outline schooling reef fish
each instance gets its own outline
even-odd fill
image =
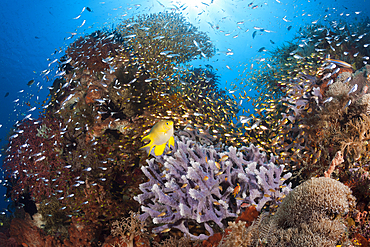
[[[153,127],[147,136],[143,137],[142,141],[150,141],[148,144],[140,148],[144,148],[149,147],[149,149],[148,157],[154,147],[154,152],[156,156],[162,155],[167,144],[168,142],[169,146],[169,147],[174,146],[174,140],[173,136],[174,132],[173,123],[172,121],[162,120],[161,120],[153,126]]]
[[[254,31],[252,35],[253,40],[254,39],[257,33],[257,31]]]
[[[29,86],[30,86],[36,81],[32,79],[33,80],[31,80],[26,84]]]

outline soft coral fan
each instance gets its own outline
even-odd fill
[[[225,152],[217,152],[213,146],[203,146],[184,137],[176,138],[176,151],[172,154],[168,154],[147,160],[148,166],[141,167],[144,173],[150,180],[140,185],[141,195],[134,198],[142,204],[143,213],[140,217],[143,221],[150,216],[155,224],[162,224],[153,230],[157,233],[172,228],[176,228],[195,239],[204,239],[209,237],[203,234],[197,236],[191,233],[188,223],[196,223],[205,227],[208,233],[213,234],[213,222],[223,229],[227,226],[226,217],[236,217],[240,210],[240,205],[245,202],[256,205],[260,211],[266,202],[278,203],[291,189],[291,183],[287,186],[283,185],[284,181],[292,175],[288,173],[281,177],[284,166],[273,165],[274,157],[268,159],[265,153],[261,153],[256,146],[243,147],[238,150],[234,147],[229,147]]]

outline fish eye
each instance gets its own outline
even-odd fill
[[[167,125],[169,125],[169,122],[166,122]]]

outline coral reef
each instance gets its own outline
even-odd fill
[[[12,198],[16,199],[23,194],[30,193],[31,197],[39,202],[46,198],[51,197],[53,192],[50,188],[58,179],[58,185],[60,190],[66,189],[67,185],[66,181],[73,179],[73,174],[70,173],[68,169],[63,168],[64,162],[61,156],[61,138],[59,132],[61,127],[58,119],[50,117],[42,120],[33,121],[28,120],[19,124],[15,136],[10,142],[7,152],[8,157],[5,161],[4,167],[9,171],[13,172],[11,180],[18,180],[21,182],[13,184]]]
[[[271,100],[267,103],[260,102],[256,110],[259,117],[254,119],[251,127],[244,127],[246,139],[278,157],[277,162],[284,164],[288,164],[294,175],[304,180],[316,175],[322,175],[326,168],[339,149],[343,153],[344,159],[343,167],[349,168],[353,167],[354,162],[363,166],[369,161],[368,152],[368,135],[367,131],[368,119],[368,105],[366,100],[368,96],[367,90],[370,84],[367,78],[369,68],[368,64],[353,74],[351,69],[345,68],[320,58],[315,55],[309,58],[316,58],[321,67],[315,69],[310,67],[310,63],[302,59],[297,60],[300,66],[310,68],[309,72],[305,73],[298,71],[289,77],[282,77],[280,82],[282,95],[275,100]],[[266,114],[261,112],[265,108]]]
[[[198,31],[197,28],[192,25],[180,14],[172,12],[164,12],[146,15],[140,15],[135,18],[131,18],[122,22],[117,28],[117,32],[119,36],[138,57],[138,62],[144,66],[148,72],[150,78],[156,78],[159,80],[175,72],[174,65],[183,63],[191,60],[197,57],[212,57],[214,54],[214,49],[212,43],[208,42],[208,36],[203,32]]]
[[[144,173],[150,180],[140,185],[140,190],[144,193],[134,198],[144,206],[140,207],[144,213],[140,217],[141,221],[151,217],[154,224],[162,224],[152,230],[157,233],[165,232],[173,228],[180,230],[194,239],[204,239],[208,236],[204,234],[197,235],[191,232],[190,226],[194,224],[199,225],[207,231],[209,235],[213,235],[216,226],[222,229],[226,228],[226,219],[230,217],[236,217],[243,203],[254,204],[259,211],[267,204],[271,206],[279,204],[291,188],[291,184],[287,185],[282,183],[292,175],[290,173],[282,174],[284,166],[275,166],[273,157],[269,159],[254,146],[244,147],[238,150],[234,147],[229,147],[225,152],[218,152],[211,146],[203,146],[184,137],[176,138],[176,150],[171,154],[167,154],[148,160],[148,166],[142,167]]]
[[[5,234],[1,232],[0,233],[0,247],[18,247],[18,245],[15,239],[14,238],[10,238]]]
[[[44,231],[48,236],[52,236],[63,245],[70,245],[75,242],[81,245],[96,245],[97,241],[88,243],[87,238],[96,238],[109,235],[112,222],[128,215],[129,210],[137,211],[139,204],[132,198],[140,193],[139,185],[146,180],[140,168],[145,162],[146,156],[139,148],[143,145],[140,140],[158,120],[170,119],[182,129],[190,123],[198,131],[194,134],[199,140],[221,143],[233,144],[237,135],[231,132],[234,128],[232,122],[228,123],[237,112],[237,104],[219,88],[216,73],[210,69],[187,69],[185,63],[196,58],[213,57],[214,48],[207,35],[188,23],[182,15],[175,13],[160,13],[139,16],[124,21],[113,30],[99,30],[78,39],[70,45],[65,54],[59,61],[59,78],[55,79],[48,99],[43,106],[44,112],[37,120],[27,120],[17,123],[7,149],[4,167],[6,171],[8,194],[13,200],[16,207],[21,207],[23,198],[30,196],[31,204],[36,205],[34,215],[38,220],[38,231]],[[87,237],[79,238],[77,236],[83,227]],[[114,243],[115,237],[109,238]],[[105,239],[98,239],[102,244]],[[181,90],[185,87],[191,89]]]
[[[1,245],[54,246],[217,246],[221,240],[220,246],[324,246],[359,242],[365,246],[370,238],[369,150],[370,100],[370,67],[367,63],[369,36],[364,33],[369,31],[369,25],[348,25],[340,21],[314,25],[306,29],[291,43],[271,52],[272,58],[257,61],[265,69],[250,77],[262,95],[253,102],[256,111],[250,116],[238,116],[242,100],[237,104],[235,95],[219,88],[219,78],[210,64],[196,69],[187,63],[193,59],[213,57],[215,48],[207,35],[188,22],[182,15],[174,11],[136,16],[123,21],[114,28],[96,31],[74,41],[59,62],[59,78],[54,80],[48,100],[43,106],[44,111],[37,120],[28,118],[16,123],[9,139],[4,165],[7,194],[13,202],[9,211],[12,215],[9,232],[0,233]],[[147,160],[148,154],[139,149],[144,145],[141,140],[155,124],[162,120],[173,121],[175,128],[176,141],[174,150],[165,149],[164,154]],[[352,189],[358,202],[354,210],[354,199],[348,187]],[[241,100],[248,98],[245,92],[239,95]],[[324,173],[325,178],[311,178]],[[338,178],[342,183],[329,177]]]

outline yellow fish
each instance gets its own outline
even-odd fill
[[[154,152],[156,156],[162,155],[165,149],[167,142],[169,145],[169,147],[174,146],[174,137],[173,139],[174,130],[173,125],[174,125],[173,121],[161,120],[153,126],[151,130],[147,136],[143,137],[142,141],[150,141],[148,144],[140,148],[144,148],[149,147],[149,149],[148,157],[154,147]]]

